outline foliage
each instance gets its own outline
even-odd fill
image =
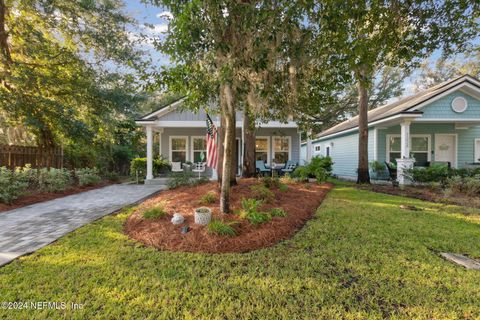
[[[177,188],[183,186],[187,186],[191,185],[195,175],[190,171],[184,171],[180,172],[173,172],[169,174],[167,184],[168,188],[171,189]]]
[[[279,185],[279,190],[282,192],[284,192],[288,190],[288,186],[287,184],[283,184],[283,183]]]
[[[473,257],[480,257],[479,236],[480,209],[471,209],[471,215],[464,215],[466,208],[359,190],[350,184],[338,184],[324,201],[314,217],[293,237],[269,248],[246,253],[216,254],[196,254],[155,250],[130,239],[123,232],[124,224],[132,209],[125,210],[116,215],[109,215],[59,239],[55,243],[2,267],[0,274],[0,290],[3,300],[10,301],[23,297],[28,287],[28,299],[34,301],[67,301],[74,295],[75,302],[84,304],[84,308],[75,310],[68,308],[60,313],[56,310],[43,310],[34,316],[38,319],[55,319],[68,318],[91,319],[100,317],[138,319],[182,318],[193,313],[191,306],[195,305],[194,317],[205,319],[306,319],[446,319],[479,318],[480,312],[478,308],[480,273],[464,269],[439,257],[436,251],[461,252]],[[0,319],[28,319],[32,317],[32,310],[13,310],[0,309]],[[398,207],[402,204],[425,208],[421,213],[409,212]],[[118,293],[118,298],[112,299],[106,291]],[[195,286],[195,291],[184,290],[186,285]],[[245,297],[242,301],[225,297]],[[168,294],[171,300],[166,300],[163,293]],[[102,306],[101,310],[87,306]],[[134,295],[136,303],[129,303]],[[163,294],[153,294],[160,289]],[[103,291],[107,294],[91,294]],[[184,302],[173,304],[172,300]]]
[[[147,164],[147,157],[138,157],[132,159],[130,163],[130,173],[133,177],[138,172],[139,176],[143,177],[146,176]],[[161,156],[153,159],[153,174],[156,175],[166,173],[172,169],[169,163],[168,159],[164,158]]]
[[[218,219],[214,219],[210,221],[210,222],[207,226],[207,231],[210,233],[219,235],[224,236],[235,236],[238,234],[233,226],[236,222],[235,221],[231,222],[228,223]]]
[[[444,165],[435,164],[428,167],[422,168],[424,167],[415,167],[407,171],[407,175],[412,181],[420,183],[437,182],[444,186],[447,178],[451,175],[452,171],[448,167]]]
[[[78,179],[78,184],[81,186],[85,186],[97,184],[101,181],[101,178],[99,174],[98,169],[94,168],[85,168],[81,169],[76,169],[75,171],[75,175]]]
[[[446,180],[446,185],[450,194],[461,193],[472,197],[476,197],[480,195],[480,175],[468,177],[454,176]]]
[[[195,211],[199,213],[210,213],[211,211],[211,209],[207,207],[198,207],[200,208],[196,208]]]
[[[69,171],[65,169],[47,168],[43,168],[38,170],[38,186],[40,191],[55,192],[62,191],[66,189],[70,186],[72,182]]]
[[[272,208],[269,212],[269,214],[273,217],[286,217],[287,215],[287,213],[281,208]]]
[[[241,203],[242,209],[239,214],[240,218],[247,219],[250,223],[254,225],[258,225],[267,222],[271,220],[271,217],[269,213],[259,211],[259,207],[263,204],[263,201],[257,199],[251,198],[242,198]]]
[[[284,175],[279,178],[281,184],[286,185],[294,183],[295,181],[289,173],[285,173]]]
[[[305,166],[301,166],[296,168],[292,175],[296,178],[301,181],[306,181],[310,177],[315,177],[318,183],[326,181],[331,175],[333,163],[332,159],[329,157],[317,156],[319,157],[313,157],[310,163],[306,164]]]
[[[146,210],[142,213],[143,218],[148,219],[154,219],[166,216],[167,214],[166,210],[164,209],[164,205],[162,204],[158,204],[157,206],[150,208]]]
[[[10,204],[14,200],[24,194],[29,185],[27,177],[17,170],[15,171],[10,170],[5,167],[0,167],[0,202]]]
[[[200,197],[199,202],[199,203],[204,205],[211,204],[215,203],[217,199],[217,195],[215,192],[211,191],[208,192]]]
[[[370,163],[370,167],[373,172],[384,172],[386,168],[385,164],[382,163],[376,160],[371,162]]]
[[[264,185],[257,184],[259,185],[253,185],[249,188],[253,194],[253,198],[264,201],[264,202],[269,203],[273,201],[275,197],[275,194]]]
[[[273,177],[269,176],[264,176],[260,178],[262,183],[266,188],[278,188],[280,184],[280,180],[278,176]]]

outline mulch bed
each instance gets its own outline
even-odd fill
[[[6,211],[45,201],[51,200],[62,197],[78,193],[95,189],[110,185],[115,183],[108,181],[103,181],[98,184],[90,186],[74,186],[63,191],[57,192],[50,192],[30,191],[25,195],[15,200],[14,200],[12,204],[8,204],[0,203],[0,212]]]
[[[480,200],[476,197],[470,197],[460,194],[448,195],[441,189],[428,186],[404,186],[403,188],[386,185],[372,184],[370,185],[356,185],[358,189],[366,190],[381,193],[400,196],[408,197],[432,202],[457,205],[475,208],[480,208]]]
[[[237,214],[223,214],[219,212],[219,205],[218,198],[219,192],[217,183],[210,183],[193,187],[183,187],[163,192],[141,204],[127,220],[124,231],[131,237],[145,244],[162,250],[188,252],[224,253],[229,252],[246,252],[274,245],[280,241],[289,238],[310,219],[332,186],[331,184],[307,184],[295,183],[289,184],[286,191],[271,189],[275,195],[275,199],[272,203],[263,205],[261,210],[266,211],[274,207],[281,207],[288,213],[287,217],[273,217],[271,221],[255,227],[246,220],[239,218]],[[204,205],[199,204],[199,198],[210,190],[217,193],[217,202],[206,206],[212,209],[212,219],[221,219],[225,221],[237,221],[235,228],[238,234],[232,237],[209,234],[206,227],[194,224],[194,209]],[[241,179],[231,192],[231,208],[234,212],[241,208],[240,199],[252,197],[251,185],[260,183],[255,179]],[[142,218],[142,212],[163,202],[168,214],[167,216],[155,219],[146,219]],[[173,225],[170,220],[175,212],[181,213],[185,218],[185,223],[181,225]],[[190,226],[190,232],[181,235],[180,228],[186,225]]]

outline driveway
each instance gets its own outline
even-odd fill
[[[5,264],[22,255],[33,252],[51,243],[62,236],[80,227],[104,216],[119,210],[123,207],[137,202],[165,188],[161,185],[145,185],[117,184],[80,193],[0,213],[0,266]]]

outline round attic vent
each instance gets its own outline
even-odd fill
[[[462,97],[457,97],[453,99],[451,106],[453,111],[460,113],[464,112],[467,108],[468,107],[468,103],[466,99]]]

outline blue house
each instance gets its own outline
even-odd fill
[[[397,164],[398,177],[399,183],[408,183],[403,173],[406,169],[416,166],[429,166],[433,161],[447,163],[454,168],[468,167],[474,165],[480,165],[480,81],[468,75],[464,75],[393,103],[368,111],[368,155],[369,161],[392,162]],[[334,162],[333,173],[341,178],[350,179],[356,179],[358,159],[358,115],[322,132],[313,140],[302,143],[301,158],[307,162],[310,156],[322,155],[332,157]]]

